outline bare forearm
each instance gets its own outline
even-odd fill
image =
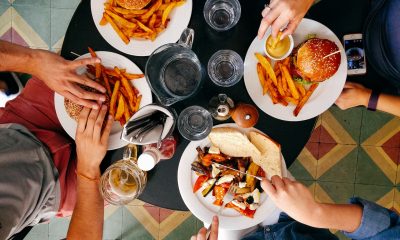
[[[400,96],[396,96],[385,94],[381,94],[379,97],[378,102],[377,109],[400,117]]]
[[[35,66],[38,67],[36,62],[40,57],[41,50],[35,50],[0,40],[0,71],[7,71],[22,72],[30,74],[35,74]]]
[[[348,232],[353,232],[360,226],[362,217],[362,212],[363,210],[361,206],[354,204],[319,204],[319,206],[312,218],[307,222],[305,224],[315,227],[320,228],[336,229]]]
[[[102,239],[103,229],[104,207],[104,203],[99,191],[98,182],[94,182],[84,179],[78,176],[77,181],[77,201],[75,206],[73,215],[69,227],[67,239]]]

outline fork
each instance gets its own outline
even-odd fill
[[[219,209],[216,215],[219,216],[221,212],[222,212],[225,207],[227,203],[231,202],[234,198],[235,190],[234,184],[232,183],[229,188],[227,192],[224,196],[223,199],[223,203],[221,207]],[[207,227],[206,239],[208,240],[211,233],[212,222],[208,228]]]

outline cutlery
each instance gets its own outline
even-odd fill
[[[220,164],[216,162],[213,162],[213,164],[215,164],[220,167],[226,168],[240,173],[251,176],[261,181],[262,180],[267,178],[263,177],[262,177],[250,174],[236,169]]]

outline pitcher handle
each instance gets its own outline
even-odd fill
[[[192,48],[193,43],[194,39],[194,30],[190,28],[186,28],[182,33],[180,38],[178,42],[178,43],[186,45],[188,48]]]

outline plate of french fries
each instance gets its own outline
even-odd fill
[[[286,121],[302,121],[316,117],[332,106],[340,94],[344,86],[347,75],[347,60],[345,54],[341,54],[341,60],[339,68],[333,76],[323,82],[317,83],[311,83],[298,80],[291,75],[290,66],[291,56],[279,61],[274,61],[265,56],[264,51],[264,44],[269,34],[267,33],[263,39],[255,38],[249,48],[247,52],[244,64],[244,79],[246,88],[251,98],[260,109],[269,115],[278,119]],[[304,18],[293,35],[295,47],[309,38],[310,34],[319,38],[331,40],[338,46],[340,51],[345,52],[341,42],[331,30],[322,24],[313,20]]]
[[[123,126],[141,107],[152,103],[152,97],[151,90],[145,78],[143,73],[138,66],[124,56],[112,52],[100,51],[96,52],[89,48],[89,53],[82,55],[77,59],[92,57],[97,57],[101,59],[101,63],[84,67],[77,69],[77,73],[81,75],[85,73],[88,77],[101,84],[106,88],[106,101],[105,103],[108,107],[108,113],[114,117],[114,121],[109,139],[108,150],[118,149],[125,146],[127,142],[120,139]],[[76,104],[72,103],[67,99],[55,92],[54,102],[58,119],[66,132],[74,139],[77,125],[77,118],[82,107]],[[78,111],[74,110],[78,107]]]
[[[142,9],[127,9],[117,4],[116,0],[91,0],[91,6],[92,16],[98,30],[104,39],[112,46],[124,53],[136,56],[148,56],[156,49],[164,44],[176,42],[179,38],[184,29],[188,26],[190,20],[192,9],[192,0],[151,0],[147,6]]]

